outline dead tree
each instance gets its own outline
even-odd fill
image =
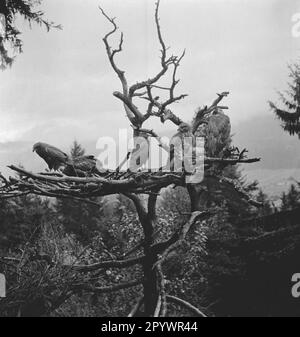
[[[99,293],[104,292],[110,292],[139,285],[143,285],[143,292],[136,305],[128,315],[134,317],[143,306],[143,316],[165,316],[167,311],[167,303],[172,302],[185,308],[200,316],[206,316],[191,304],[179,298],[166,294],[165,284],[162,266],[171,252],[184,242],[193,225],[210,215],[208,211],[193,208],[193,199],[197,198],[197,194],[189,190],[192,203],[192,207],[189,219],[181,228],[164,241],[158,243],[154,240],[156,233],[156,208],[157,198],[162,188],[172,185],[188,187],[185,181],[187,173],[183,172],[158,171],[154,172],[144,171],[137,172],[121,171],[121,165],[113,171],[108,171],[86,177],[73,177],[64,175],[60,173],[44,173],[36,174],[14,166],[9,167],[18,174],[18,178],[7,179],[1,175],[0,198],[10,198],[32,193],[38,195],[59,198],[69,198],[86,202],[90,202],[89,198],[113,194],[122,194],[133,201],[143,230],[144,238],[137,248],[143,247],[143,255],[137,257],[108,261],[103,261],[90,265],[75,265],[71,267],[80,273],[95,271],[107,268],[124,268],[138,264],[142,265],[143,277],[137,280],[108,287],[97,287],[90,284],[80,285],[81,290]],[[176,76],[178,68],[184,56],[184,50],[180,56],[168,55],[168,49],[163,39],[159,18],[159,0],[155,7],[155,23],[159,42],[161,47],[160,58],[161,69],[151,78],[129,85],[124,72],[116,63],[115,56],[123,50],[123,34],[121,33],[117,48],[112,48],[109,42],[109,38],[116,33],[118,28],[114,19],[107,15],[104,10],[100,8],[101,13],[111,25],[112,29],[104,36],[103,40],[108,58],[112,68],[120,80],[123,89],[112,94],[123,103],[127,116],[137,136],[141,132],[147,133],[151,136],[157,137],[160,146],[168,150],[168,146],[162,143],[156,133],[152,130],[147,130],[142,128],[145,121],[152,117],[159,118],[163,124],[167,119],[179,126],[183,121],[170,109],[170,105],[185,98],[186,94],[175,95],[175,90],[179,81]],[[217,162],[223,166],[256,162],[260,158],[248,158],[244,155],[233,153],[227,158],[218,158],[204,157],[204,164],[205,170]],[[197,112],[192,127],[194,133],[202,121],[203,116],[211,113],[218,108],[227,108],[218,105],[228,93],[224,92],[213,102],[211,106]],[[236,182],[216,175],[214,179],[225,188],[230,188],[247,200],[257,206],[257,202],[251,199]],[[168,87],[160,85],[160,81],[167,72],[171,72],[171,82]],[[146,111],[142,111],[137,105],[137,100],[144,100],[148,102]],[[166,92],[168,97],[163,102],[157,95],[158,91]],[[147,201],[139,196],[148,195]],[[74,286],[70,289],[75,292],[78,287]],[[125,160],[130,159],[130,152]]]

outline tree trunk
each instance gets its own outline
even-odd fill
[[[210,204],[211,197],[210,195],[208,183],[203,181],[201,184],[188,184],[187,186],[187,190],[189,194],[191,203],[191,212],[198,211],[202,211],[207,210]]]
[[[145,259],[143,265],[144,278],[143,282],[144,292],[144,315],[148,317],[153,316],[158,298],[159,294],[159,291],[157,283],[157,277],[155,268],[153,266],[157,260],[157,254],[152,251],[151,246],[153,243],[153,232],[154,230],[153,225],[153,221],[149,218],[149,214],[143,227],[144,229],[145,240],[144,251]]]
[[[153,267],[154,263],[158,260],[157,259],[156,255],[155,257],[150,251],[148,255],[145,250],[145,255],[146,257],[143,265],[144,277],[143,285],[144,289],[144,313],[146,317],[154,316],[153,315],[153,314],[155,310],[158,298],[159,290],[158,292],[157,282],[157,278],[156,271]]]

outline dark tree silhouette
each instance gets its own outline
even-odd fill
[[[269,104],[271,108],[282,123],[282,126],[285,131],[289,132],[290,135],[296,135],[300,138],[300,64],[289,65],[289,76],[291,80],[288,84],[288,89],[284,93],[279,91],[279,98],[283,105],[283,108],[277,107],[279,106],[270,101]]]

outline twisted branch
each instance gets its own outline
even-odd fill
[[[108,41],[109,37],[115,33],[118,28],[115,22],[115,18],[109,17],[101,7],[99,7],[102,14],[113,26],[112,30],[105,35],[103,39],[108,57],[111,65],[121,82],[122,86],[122,92],[116,91],[112,94],[117,98],[122,101],[128,118],[130,120],[131,124],[140,129],[142,125],[150,116],[155,116],[160,117],[163,122],[168,119],[178,125],[182,122],[176,115],[165,108],[169,105],[182,99],[187,96],[186,93],[175,97],[174,90],[179,81],[176,78],[176,73],[181,61],[185,54],[185,50],[179,57],[171,55],[169,58],[167,55],[167,49],[162,36],[159,20],[159,10],[160,0],[158,0],[155,5],[155,21],[158,38],[161,48],[161,68],[159,72],[151,78],[134,84],[129,87],[125,76],[125,72],[116,65],[115,58],[115,54],[122,52],[123,40],[123,33],[121,33],[118,48],[114,49],[111,48]],[[154,87],[159,88],[161,87],[155,84],[166,74],[170,67],[173,66],[172,81],[171,87],[167,89],[169,92],[169,99],[165,102],[159,104],[158,100],[152,97],[151,88]],[[143,115],[140,110],[133,102],[134,97],[146,99],[149,101],[147,112]],[[143,92],[137,92],[142,89],[147,89]],[[158,108],[158,111],[153,111],[153,108]]]

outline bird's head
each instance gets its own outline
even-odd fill
[[[191,129],[190,125],[186,123],[181,123],[178,128],[178,131],[182,133],[185,133],[190,131]]]
[[[38,147],[38,143],[37,143],[35,144],[34,144],[32,148],[32,152],[35,152]]]
[[[32,151],[34,152],[40,147],[40,143],[37,143],[33,145],[33,147]]]

